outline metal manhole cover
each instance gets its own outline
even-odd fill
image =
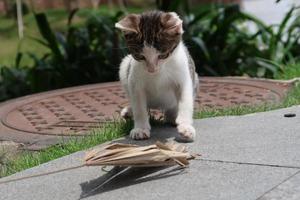
[[[0,117],[3,125],[12,130],[37,134],[48,135],[83,135],[89,130],[100,126],[105,122],[111,121],[119,116],[119,113],[123,106],[128,103],[119,83],[98,84],[89,86],[77,87],[49,92],[45,94],[32,95],[34,98],[28,97],[22,100],[16,101],[13,105],[9,105],[9,109]],[[233,106],[279,102],[282,98],[289,85],[280,84],[276,84],[269,82],[238,79],[206,78],[200,78],[200,90],[195,102],[195,109],[199,110],[203,108],[220,108]]]

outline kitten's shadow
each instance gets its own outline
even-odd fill
[[[141,183],[168,177],[173,176],[184,173],[184,168],[176,166],[170,167],[157,167],[139,168],[135,168],[127,167],[129,168],[119,167],[115,167],[110,171],[106,174],[90,181],[86,182],[80,184],[82,191],[80,198],[81,199],[103,193],[122,188]]]
[[[125,138],[118,139],[113,141],[113,143],[117,143],[134,144],[144,146],[153,144],[159,141],[163,143],[174,140],[178,142],[183,142],[179,136],[179,134],[175,126],[165,124],[163,125],[159,125],[153,126],[152,130],[151,131],[151,135],[150,139],[144,140],[134,140],[129,137],[129,135],[125,136]]]

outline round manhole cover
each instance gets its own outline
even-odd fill
[[[72,88],[34,95],[28,97],[5,105],[8,109],[1,117],[3,125],[12,130],[37,134],[56,135],[81,135],[93,128],[99,127],[102,123],[111,121],[115,118],[119,117],[119,113],[123,106],[128,103],[120,84],[116,81],[115,83],[101,84]],[[203,78],[200,81],[200,90],[195,102],[195,109],[199,110],[203,108],[219,108],[240,105],[260,104],[271,102],[279,102],[282,98],[287,88],[285,84],[280,85],[265,81],[255,81],[239,79]]]

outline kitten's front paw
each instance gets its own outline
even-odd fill
[[[149,139],[150,137],[150,131],[149,129],[135,128],[131,130],[130,135],[131,138],[136,140],[140,140]]]
[[[177,129],[180,135],[180,140],[184,141],[185,142],[193,142],[195,138],[196,134],[196,132],[193,126],[189,124],[179,124],[177,127]]]
[[[178,126],[181,125],[186,125],[189,126],[187,125],[192,126],[190,124],[194,121],[192,120],[194,119],[185,117],[177,116],[176,121],[175,121]]]

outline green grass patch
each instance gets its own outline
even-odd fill
[[[24,17],[24,37],[21,41],[18,37],[18,32],[16,20],[12,18],[0,17],[0,42],[4,48],[0,48],[0,65],[14,66],[14,63],[16,54],[18,50],[24,52],[32,52],[40,56],[47,52],[46,48],[30,38],[30,37],[41,38],[39,34],[38,30],[33,14],[29,14]],[[64,30],[66,26],[66,23],[63,23],[63,19],[67,18],[67,14],[61,10],[57,11],[53,13],[50,9],[46,13],[55,30]],[[30,58],[26,58],[22,61],[25,64],[30,64]]]
[[[62,143],[57,145],[52,146],[41,151],[35,152],[27,151],[23,152],[18,155],[13,159],[5,158],[5,155],[0,155],[0,177],[4,177],[29,168],[40,165],[41,164],[70,154],[78,151],[85,150],[92,147],[115,139],[126,135],[129,131],[132,126],[132,122],[115,122],[111,124],[107,124],[104,128],[98,129],[93,130],[89,135],[84,136],[80,138],[75,137],[70,139],[66,142],[62,137]]]
[[[283,72],[278,73],[276,77],[276,79],[282,79],[286,80],[291,79],[296,77],[300,77],[300,62],[296,63],[290,63],[285,66],[284,67],[282,71]]]

